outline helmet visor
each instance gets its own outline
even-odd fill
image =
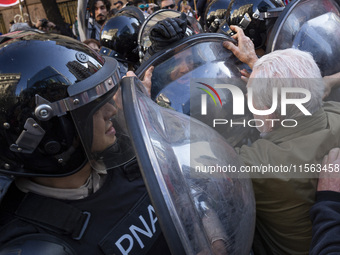
[[[72,117],[74,121],[88,158],[91,165],[95,170],[100,171],[119,166],[131,160],[134,156],[134,152],[129,138],[127,134],[123,109],[121,101],[121,95],[119,85],[114,85],[112,89],[103,94],[100,92],[104,84],[99,84],[91,91],[95,94],[86,93],[86,96],[93,96],[97,98],[89,103],[71,112]],[[106,82],[110,81],[110,77]]]

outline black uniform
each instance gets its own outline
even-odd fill
[[[26,194],[21,192],[13,183],[0,206],[0,244],[2,248],[9,242],[20,236],[37,233],[49,234],[62,240],[78,254],[170,254],[168,247],[162,234],[152,205],[148,196],[142,178],[129,181],[120,167],[110,171],[104,184],[98,191],[84,199],[76,200],[62,200],[49,198],[30,193]],[[32,249],[30,254],[35,254]]]

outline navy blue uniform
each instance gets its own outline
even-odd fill
[[[159,227],[158,220],[146,191],[143,180],[139,178],[129,181],[120,168],[109,171],[104,185],[97,192],[81,200],[61,200],[48,198],[30,193],[26,194],[18,190],[15,185],[11,186],[0,206],[0,248],[8,242],[23,235],[38,233],[46,233],[57,237],[66,243],[78,254],[139,254],[171,254]]]

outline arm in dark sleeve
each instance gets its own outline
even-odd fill
[[[336,254],[340,254],[340,193],[332,191],[317,191],[316,203],[311,207],[310,214],[313,225],[312,234],[312,241],[310,249],[310,255]]]
[[[207,1],[205,0],[198,0],[196,6],[198,14],[198,16],[205,16],[204,15],[205,9]],[[202,18],[204,17],[200,17]]]

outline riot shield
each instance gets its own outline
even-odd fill
[[[137,78],[127,77],[121,81],[124,110],[126,119],[143,177],[156,212],[162,230],[170,248],[172,254],[231,254],[248,255],[251,249],[255,222],[255,206],[251,181],[246,174],[240,172],[242,163],[233,148],[214,130],[201,122],[181,113],[159,106],[148,97],[143,91],[143,87]]]
[[[80,39],[80,41],[83,41],[87,39],[86,36],[86,32],[87,28],[88,20],[90,17],[90,13],[87,7],[88,7],[88,4],[89,0],[78,0],[77,10],[78,24],[78,28]]]
[[[280,49],[292,48],[296,48],[304,51],[311,52],[320,69],[323,76],[333,74],[340,71],[340,64],[339,60],[340,54],[340,0],[298,0],[290,3],[281,14],[274,26],[267,44],[267,53]]]
[[[140,67],[136,72],[137,76],[142,79],[147,68],[154,66],[152,78],[151,98],[161,106],[175,110],[184,113],[201,121],[212,127],[217,131],[233,146],[239,146],[257,138],[257,130],[251,128],[247,125],[232,125],[232,123],[240,123],[247,122],[252,116],[247,107],[245,111],[242,115],[233,115],[233,96],[230,90],[226,89],[216,88],[215,84],[231,84],[240,89],[245,96],[246,92],[246,84],[240,78],[240,70],[244,68],[249,68],[239,61],[230,51],[225,49],[222,44],[224,40],[233,40],[226,35],[210,33],[203,33],[188,37],[169,48],[158,53],[153,56]],[[207,114],[202,114],[201,99],[203,91],[208,94],[210,100],[206,100],[207,110]],[[213,125],[216,119],[226,120],[227,125]],[[213,90],[209,89],[213,86]]]

